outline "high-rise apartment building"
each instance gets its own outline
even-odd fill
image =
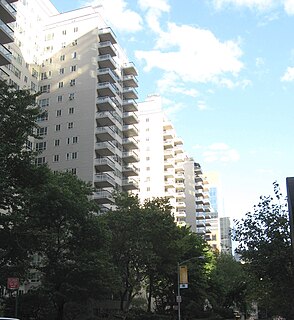
[[[7,78],[7,74],[1,66],[7,65],[11,63],[12,55],[8,49],[6,45],[14,41],[13,30],[11,24],[15,22],[16,18],[16,10],[13,3],[18,0],[2,0],[0,3],[0,68],[0,78],[3,79]]]
[[[210,202],[209,189],[209,183],[204,174],[200,164],[195,162],[193,158],[186,158],[184,164],[185,186],[186,219],[187,223],[191,228],[192,231],[202,236],[214,248],[220,250],[220,236],[218,228],[218,220],[212,217],[212,210]]]
[[[230,218],[228,217],[220,217],[220,225],[221,243],[221,252],[229,254],[232,254],[232,246],[231,233]]]
[[[18,4],[15,31],[15,43],[10,47],[13,56],[12,63],[8,69],[11,84],[19,88],[29,88],[33,91],[41,91],[38,102],[45,113],[39,120],[38,134],[44,138],[33,142],[32,147],[40,153],[36,161],[39,164],[47,163],[52,170],[72,172],[84,181],[92,183],[97,189],[94,197],[101,206],[101,210],[111,207],[114,202],[112,195],[113,190],[124,191],[136,190],[138,186],[136,179],[139,170],[135,164],[139,160],[137,152],[138,146],[136,138],[138,134],[137,123],[137,71],[134,65],[130,63],[118,43],[117,37],[101,16],[101,6],[86,7],[60,14],[49,0],[20,0]]]
[[[186,225],[185,181],[184,170],[183,166],[185,155],[183,148],[183,141],[177,135],[173,126],[164,113],[160,96],[154,95],[150,95],[145,101],[138,104],[139,108],[139,120],[140,124],[139,129],[140,169],[140,181],[139,196],[142,201],[147,198],[160,197],[167,197],[170,201],[170,203],[173,208],[173,214],[178,225]]]

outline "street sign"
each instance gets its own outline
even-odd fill
[[[8,278],[7,281],[7,289],[14,290],[20,289],[19,288],[19,279],[17,278]]]

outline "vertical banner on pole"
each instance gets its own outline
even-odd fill
[[[187,266],[180,266],[180,287],[181,289],[188,288],[188,271]]]

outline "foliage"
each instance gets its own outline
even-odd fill
[[[252,287],[252,298],[259,302],[259,306],[266,306],[268,314],[284,316],[288,319],[294,319],[294,313],[293,302],[294,294],[294,286],[293,267],[291,257],[290,233],[289,229],[288,214],[285,201],[283,200],[277,183],[274,183],[274,191],[275,197],[267,196],[262,196],[258,205],[254,206],[254,212],[248,212],[244,218],[236,223],[233,240],[240,241],[237,250],[245,264],[245,268],[250,274],[255,283]]]

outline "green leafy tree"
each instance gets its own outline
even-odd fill
[[[236,227],[234,231],[233,239],[239,242],[237,250],[241,257],[247,270],[256,284],[253,288],[252,298],[256,300],[260,306],[265,306],[267,315],[279,315],[290,319],[294,319],[294,308],[292,302],[294,298],[294,286],[293,267],[291,259],[291,252],[290,235],[287,206],[281,195],[278,184],[274,182],[274,197],[268,196],[262,196],[258,205],[254,206],[253,212],[248,212],[244,218],[236,222]]]
[[[216,262],[214,270],[212,272],[210,280],[210,299],[212,306],[216,313],[223,315],[232,313],[235,308],[241,311],[246,312],[247,300],[247,289],[249,281],[248,276],[244,269],[243,265],[238,261],[235,260],[231,255],[225,254],[219,254],[216,258]]]
[[[0,224],[1,228],[0,237],[0,284],[5,286],[8,276],[22,277],[28,265],[30,252],[26,244],[31,235],[26,238],[22,236],[25,229],[25,218],[19,213],[25,199],[23,190],[28,185],[36,183],[43,175],[37,174],[37,170],[32,163],[34,153],[25,147],[29,136],[33,136],[37,118],[40,114],[40,110],[35,104],[37,94],[32,94],[27,90],[16,90],[2,81],[0,81],[0,186]]]
[[[94,212],[98,212],[94,202],[88,199],[93,191],[89,186],[71,174],[65,173],[52,174],[48,169],[46,182],[36,186],[37,188],[26,189],[26,204],[22,210],[26,210],[25,215],[29,218],[27,231],[33,233],[37,242],[33,247],[34,251],[40,258],[40,263],[33,266],[40,274],[41,286],[38,291],[50,299],[56,310],[56,319],[61,320],[64,316],[64,308],[67,303],[75,301],[85,301],[89,298],[99,298],[108,293],[111,286],[110,276],[111,272],[111,265],[108,261],[107,254],[108,235],[104,226]]]

